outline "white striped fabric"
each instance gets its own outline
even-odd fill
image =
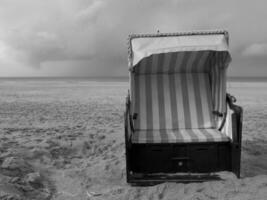
[[[211,68],[211,76],[212,88],[212,92],[213,110],[221,113],[225,113],[226,111],[226,72],[225,63],[227,63],[231,60],[228,59],[230,59],[226,53],[221,53],[215,52],[213,58],[211,61],[211,66],[215,66]],[[215,115],[214,118],[217,124],[217,128],[221,123],[221,118]]]
[[[141,60],[145,57],[155,54],[172,52],[191,51],[191,52],[204,51],[228,52],[229,51],[228,42],[228,37],[226,33],[221,33],[198,35],[198,33],[190,34],[191,35],[185,34],[181,35],[173,34],[147,34],[131,35],[129,39],[129,58],[130,70],[134,66]]]
[[[163,74],[186,73],[208,73],[210,77],[211,85],[212,112],[213,111],[221,113],[225,113],[226,109],[225,103],[226,101],[226,68],[230,60],[230,56],[228,52],[202,51],[187,51],[182,52],[172,52],[168,53],[154,54],[143,59],[136,65],[134,67],[134,74],[131,76],[137,76],[143,74]],[[215,114],[213,117],[216,122],[220,121]],[[135,84],[139,83],[135,83],[131,86],[135,91]]]
[[[139,74],[143,74],[166,73],[186,73],[209,72],[211,67],[209,64],[211,58],[213,58],[215,53],[211,51],[195,51],[191,52],[174,52],[158,54],[154,54],[148,57],[141,60],[134,68],[135,69],[135,73]]]
[[[135,95],[133,100],[134,104],[133,113],[137,113],[137,117],[134,121],[135,130],[164,130],[204,128],[214,128],[215,126],[211,110],[212,109],[211,94],[211,88],[209,80],[209,75],[206,73],[182,73],[180,74],[156,74],[148,75],[150,74],[143,75],[145,74],[136,75],[134,83]]]
[[[175,143],[196,142],[218,142],[229,141],[229,137],[215,129],[180,129],[176,130],[140,130],[135,132],[132,138],[132,142],[135,143]]]
[[[230,109],[229,105],[227,105],[227,112],[225,124],[222,130],[222,133],[228,136],[231,140],[233,139],[232,126],[232,114],[234,113],[233,110]]]

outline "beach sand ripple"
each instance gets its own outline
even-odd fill
[[[242,178],[238,179],[231,173],[221,172],[224,180],[211,182],[186,184],[176,183],[166,183],[148,187],[132,187],[126,184],[123,121],[124,103],[128,88],[128,82],[95,82],[83,80],[59,80],[5,81],[1,80],[0,86],[0,199],[43,199],[66,200],[70,199],[81,200],[93,199],[97,200],[152,199],[164,200],[181,199],[233,199],[267,199],[267,149],[266,145],[267,139],[267,124],[266,120],[267,114],[267,84],[254,85],[238,83],[232,83],[228,85],[229,91],[237,97],[238,101],[244,108],[244,119],[241,173]]]

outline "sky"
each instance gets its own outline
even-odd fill
[[[227,29],[230,35],[230,49],[233,60],[228,71],[229,76],[267,76],[267,14],[266,10],[267,4],[265,0],[226,0],[222,1],[210,0],[91,0],[0,0],[0,77],[19,76],[101,76],[127,76],[128,72],[127,61],[127,38],[130,33],[156,33],[158,29],[161,33],[196,30]]]

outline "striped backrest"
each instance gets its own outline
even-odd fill
[[[211,95],[212,103],[212,110],[216,113],[226,113],[226,68],[231,59],[229,53],[225,51],[224,52],[208,51],[182,51],[180,52],[172,52],[156,54],[151,55],[142,59],[139,63],[135,65],[131,74],[131,95],[134,99],[134,88],[135,82],[134,77],[139,75],[160,74],[203,73],[208,73],[210,78]],[[222,117],[218,116],[214,116],[214,120],[218,129],[221,123]]]
[[[201,73],[205,73],[209,72],[211,67],[210,63],[214,57],[215,53],[211,51],[196,51],[192,52],[172,52],[168,53],[154,54],[141,60],[135,67],[135,73],[140,74],[145,74],[166,73]]]
[[[214,122],[211,110],[212,106],[211,99],[211,88],[208,73],[176,73],[174,74],[139,74],[134,77],[134,86],[133,113],[137,114],[134,124],[136,130],[150,130],[194,128],[214,128]]]

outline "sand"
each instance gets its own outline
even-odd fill
[[[231,173],[221,172],[226,180],[201,183],[182,184],[176,183],[165,183],[150,187],[132,187],[126,184],[124,146],[123,117],[125,97],[128,89],[128,82],[97,82],[75,79],[54,80],[0,80],[0,199],[42,199],[66,200],[70,199],[81,200],[92,200],[157,199],[165,200],[178,199],[192,199],[196,200],[213,199],[267,199],[267,148],[265,144],[267,140],[267,83],[228,83],[229,91],[237,97],[238,103],[244,107],[244,119],[241,174],[242,178],[238,179]]]

